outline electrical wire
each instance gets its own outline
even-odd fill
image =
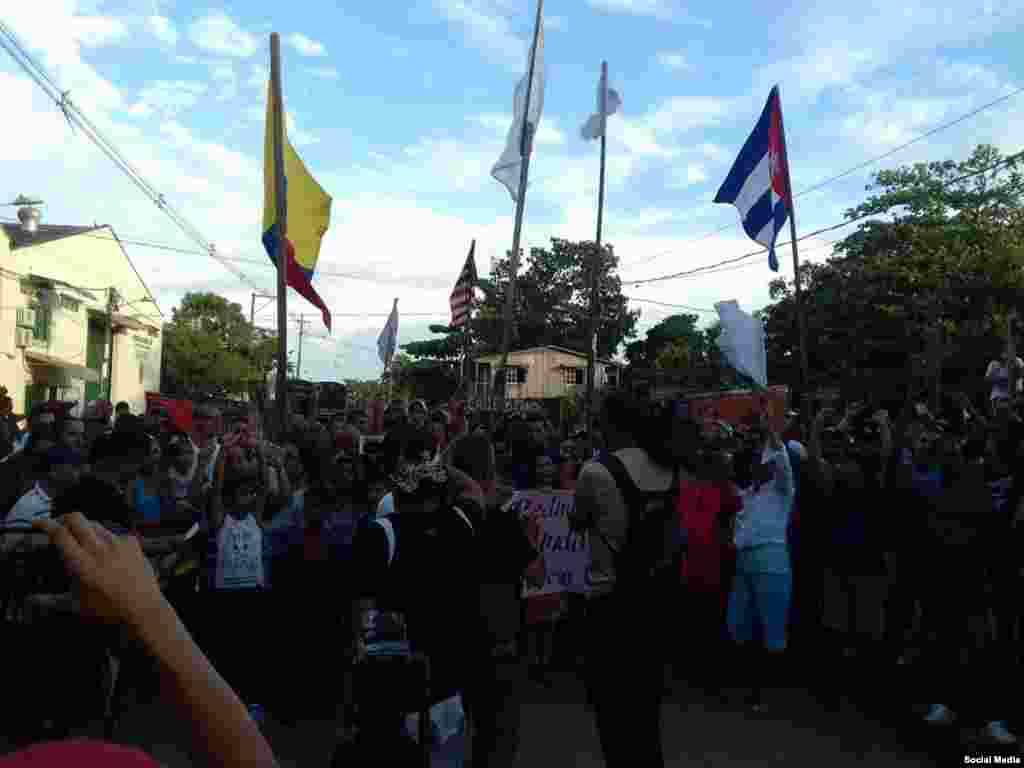
[[[1004,103],[1024,92],[1024,86],[988,102],[949,121],[936,126],[887,151],[801,190],[793,195],[794,199],[820,190],[833,183],[898,153],[911,146],[968,120],[987,110]],[[731,222],[695,239],[685,241],[679,245],[687,245],[703,241],[733,227]],[[672,249],[622,267],[635,268],[676,252]],[[696,210],[700,211],[717,204],[709,203]]]
[[[750,259],[769,252],[767,248],[757,250],[711,264],[672,274],[638,280],[622,280],[620,284],[634,286],[678,279],[704,273],[714,269]],[[795,242],[800,242],[856,223],[874,216],[884,215],[887,210],[871,212],[852,217],[842,222],[821,228],[807,234],[797,237]],[[986,167],[957,177],[941,184],[939,188],[945,188],[965,180],[994,170],[1024,157],[1024,150],[1006,157],[1001,160]],[[777,249],[792,243],[788,241],[775,244]]]
[[[208,256],[214,259],[241,281],[254,289],[260,287],[243,272],[231,264],[219,254],[214,244],[202,235],[200,230],[169,202],[95,125],[70,98],[70,91],[62,90],[25,48],[10,27],[0,21],[0,46],[55,104],[62,112],[69,125],[80,130],[103,154],[121,170],[136,187],[170,218],[173,223]]]
[[[687,310],[700,313],[710,313],[714,314],[718,310],[695,307],[683,304],[668,303],[647,298],[628,296],[623,296],[626,300],[651,304],[664,307]]]

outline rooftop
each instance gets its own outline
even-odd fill
[[[10,240],[12,249],[16,249],[40,244],[90,232],[104,228],[98,225],[90,226],[76,226],[40,224],[36,232],[26,232],[19,224],[6,223],[0,224]]]

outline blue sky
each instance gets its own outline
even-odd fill
[[[230,5],[152,0],[35,0],[0,13],[55,79],[138,167],[263,292],[274,287],[259,244],[262,142],[269,32],[280,32],[284,42],[284,93],[292,141],[334,200],[332,226],[324,242],[318,286],[338,318],[329,340],[316,322],[303,350],[303,376],[320,379],[377,376],[375,339],[395,296],[401,300],[401,343],[428,336],[427,324],[445,321],[447,297],[471,238],[477,238],[479,269],[510,246],[513,208],[506,190],[488,176],[509,127],[513,86],[524,70],[535,5],[525,0],[417,0],[409,3],[249,2]],[[891,4],[880,0],[795,3],[766,15],[764,3],[684,3],[673,0],[548,0],[545,8],[548,85],[528,195],[524,236],[530,245],[554,236],[582,239],[594,236],[598,147],[579,138],[579,128],[592,109],[602,57],[625,104],[610,122],[605,239],[616,246],[625,280],[691,269],[751,251],[732,208],[709,203],[774,84],[780,83],[795,189],[803,190],[1019,87],[1021,0]],[[0,59],[0,87],[18,119],[5,121],[0,195],[37,194],[46,200],[45,220],[55,223],[110,223],[121,236],[189,247],[189,242],[83,137],[70,131],[60,114],[8,59]],[[963,156],[980,141],[1016,152],[1024,141],[1024,94],[797,201],[800,233],[836,223],[863,195],[871,170],[901,163]],[[129,253],[168,316],[186,290],[215,290],[248,307],[251,288],[211,259],[128,245]],[[759,258],[738,269],[626,289],[629,296],[710,309],[717,300],[736,298],[748,310],[765,304],[771,272]],[[840,232],[804,242],[805,259],[824,259]],[[660,305],[639,302],[644,329],[673,311]],[[292,293],[289,311],[316,313]],[[274,323],[274,307],[259,312],[260,323]],[[783,276],[791,273],[788,250],[782,254]]]

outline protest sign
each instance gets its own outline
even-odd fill
[[[512,511],[521,519],[533,517],[539,520],[541,527],[541,544],[540,549],[546,565],[546,584],[538,589],[524,586],[524,598],[563,593],[583,593],[586,589],[586,575],[589,562],[589,541],[586,533],[574,533],[570,531],[569,516],[574,506],[574,497],[572,493],[557,491],[517,491],[510,502]]]

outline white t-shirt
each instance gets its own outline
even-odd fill
[[[1005,361],[994,360],[989,365],[986,371],[985,378],[995,377],[992,384],[990,399],[1009,398],[1009,375]],[[1018,393],[1024,392],[1024,376],[1019,372],[1024,371],[1024,361],[1019,356],[1016,360],[1018,369],[1017,388]]]

